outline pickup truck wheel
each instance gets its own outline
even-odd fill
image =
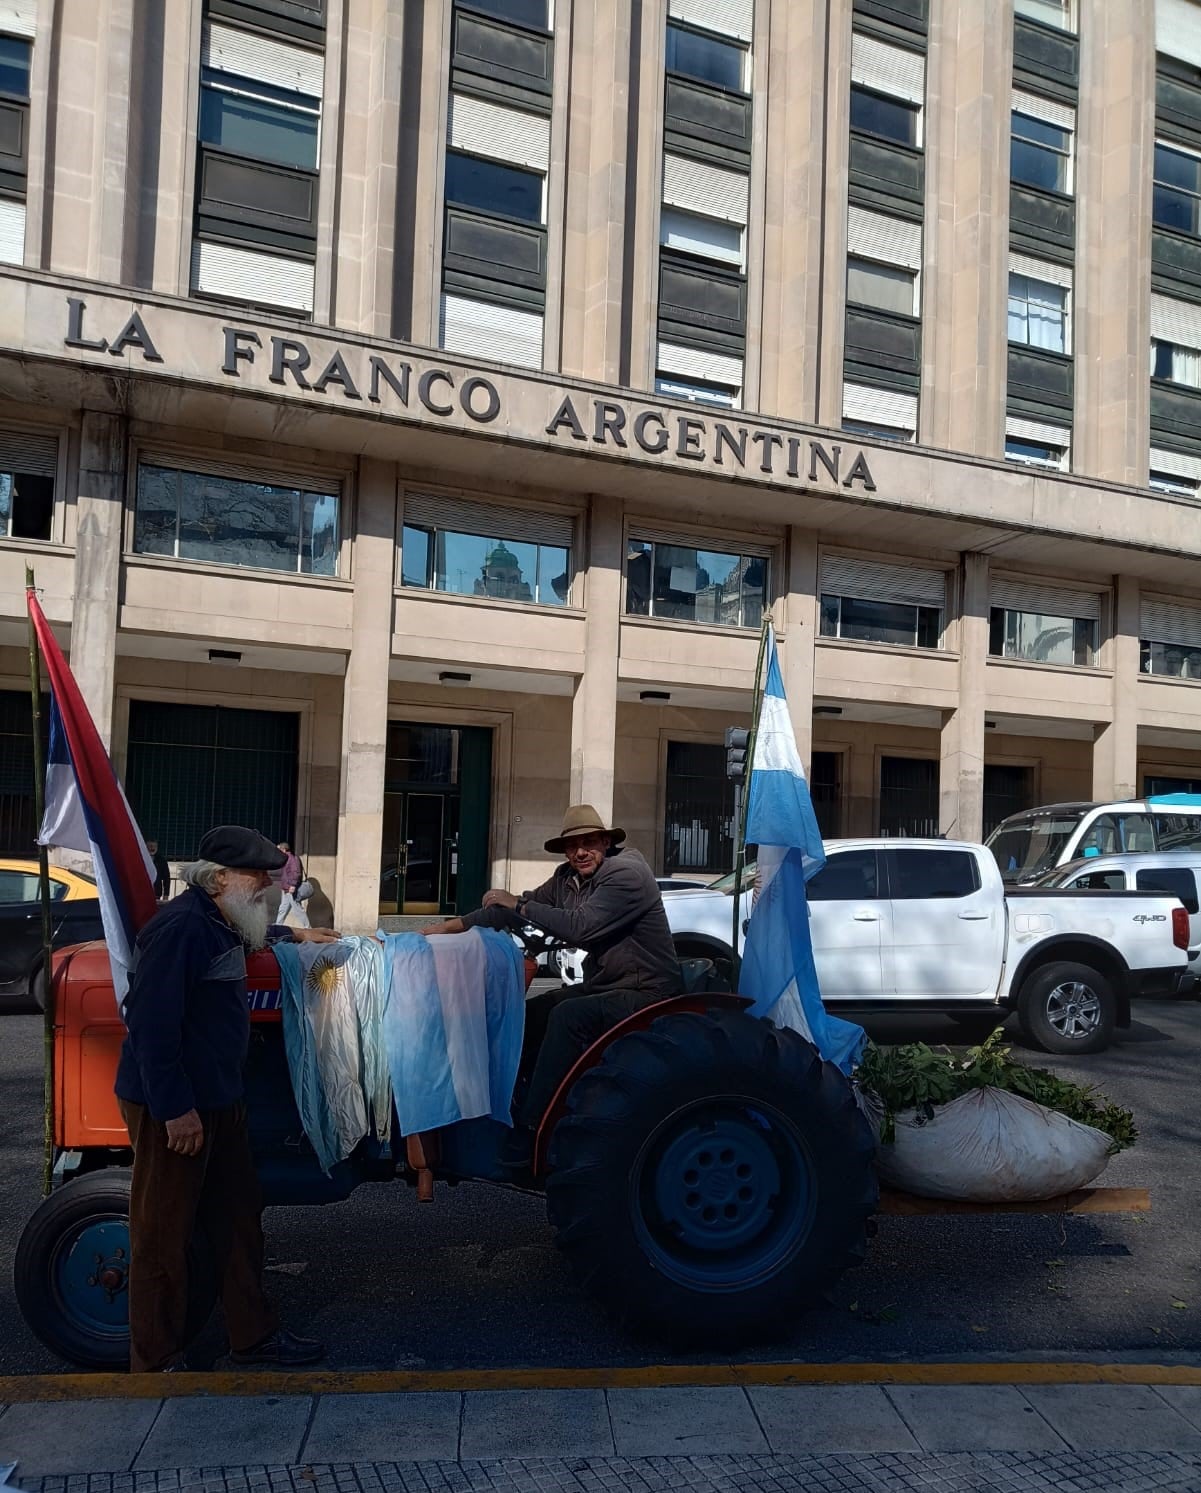
[[[1018,1015],[1022,1030],[1029,1040],[1043,1051],[1060,1054],[1081,1054],[1102,1051],[1110,1045],[1116,1022],[1116,999],[1110,982],[1094,968],[1079,963],[1063,961],[1051,963],[1033,972],[1024,983],[1018,999]]]
[[[679,1344],[697,1342],[732,1344],[785,1331],[798,1311],[820,1299],[845,1269],[863,1258],[868,1220],[877,1203],[873,1137],[847,1079],[799,1036],[733,1010],[668,1016],[615,1042],[601,1063],[578,1079],[552,1139],[546,1203],[557,1241],[584,1287],[602,1299],[620,1318]]]
[[[14,1265],[14,1291],[25,1322],[42,1343],[61,1358],[85,1368],[114,1369],[127,1367],[129,1358],[128,1285],[130,1250],[128,1217],[130,1173],[113,1169],[90,1174],[68,1183],[41,1204],[26,1224],[18,1243]],[[188,1254],[192,1286],[187,1331],[189,1341],[204,1327],[216,1298],[217,1284],[211,1247],[198,1236]]]

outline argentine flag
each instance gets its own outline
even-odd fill
[[[752,1013],[796,1030],[816,1047],[822,1057],[849,1075],[859,1059],[866,1037],[861,1027],[829,1014],[822,1004],[814,960],[805,883],[825,865],[825,854],[787,707],[773,629],[768,625],[767,670],[754,748],[749,794],[746,840],[758,844],[757,883],[741,966],[739,991],[753,1000]]]

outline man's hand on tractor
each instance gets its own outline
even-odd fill
[[[517,896],[505,890],[499,889],[493,889],[485,893],[481,904],[485,908],[497,906],[510,910],[515,909],[519,900]]]
[[[295,928],[291,929],[293,942],[311,942],[321,944],[338,941],[342,936],[338,930],[319,928]]]
[[[430,925],[421,930],[426,937],[462,933],[466,931],[462,920],[456,917],[436,923]]]
[[[204,1142],[204,1130],[199,1114],[193,1109],[183,1115],[166,1122],[168,1149],[188,1157],[194,1157],[200,1153]]]

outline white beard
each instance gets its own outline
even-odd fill
[[[252,953],[265,948],[267,931],[270,925],[269,914],[262,892],[248,892],[238,889],[231,889],[216,899],[223,914]]]

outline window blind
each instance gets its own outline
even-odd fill
[[[1011,105],[1013,111],[1057,126],[1070,131],[1075,131],[1075,109],[1030,93],[1012,90]]]
[[[310,312],[313,308],[314,282],[314,265],[310,262],[281,257],[229,245],[198,240],[193,243],[192,284],[194,290],[218,296]]]
[[[848,212],[848,254],[867,258],[916,270],[921,268],[922,240],[922,225],[907,222],[851,206]]]
[[[1153,293],[1151,297],[1150,321],[1152,337],[1194,348],[1201,348],[1201,307]]]
[[[851,81],[920,106],[924,99],[924,58],[920,54],[886,44],[871,37],[854,32],[852,43]]]
[[[342,496],[344,480],[340,475],[280,467],[274,460],[269,468],[211,458],[196,452],[148,444],[138,448],[138,467],[147,466],[251,483],[266,483],[303,491]]]
[[[1064,427],[1016,417],[1006,417],[1006,435],[1057,447],[1066,451],[1070,445],[1070,430]]]
[[[33,39],[36,33],[37,0],[0,0],[0,32],[7,34]]]
[[[20,265],[23,261],[26,216],[26,206],[24,202],[7,199],[0,199],[0,262]]]
[[[1197,8],[1193,0],[1154,0],[1155,41],[1156,51],[1201,68],[1201,28],[1198,24]]]
[[[1084,619],[1096,621],[1100,616],[1100,595],[1094,592],[993,578],[990,584],[990,605],[1033,614]]]
[[[262,82],[281,89],[298,92],[320,99],[323,91],[323,54],[215,22],[206,23],[202,46],[202,64],[217,69]]]
[[[471,499],[407,492],[404,497],[403,520],[406,525],[473,534],[487,538],[508,539],[570,548],[573,544],[575,521],[571,516],[520,508],[511,508]]]
[[[660,341],[657,352],[657,369],[662,372],[676,375],[687,380],[694,379],[724,385],[740,391],[743,377],[742,360],[717,353],[670,344]]]
[[[57,436],[31,433],[12,430],[0,430],[0,472],[11,473],[22,473],[53,478],[57,475],[59,442]]]
[[[753,0],[669,0],[668,13],[670,17],[714,32],[732,36],[749,44],[752,40]]]
[[[1009,256],[1008,268],[1011,273],[1023,275],[1042,282],[1059,286],[1071,290],[1073,281],[1073,273],[1070,267],[1055,264],[1025,255],[1011,252]]]
[[[546,173],[549,165],[549,141],[550,123],[548,119],[460,94],[452,94],[449,101],[447,129],[448,145],[454,149],[530,168]]]
[[[1141,601],[1140,635],[1142,639],[1191,647],[1201,648],[1201,608],[1147,599]]]
[[[1201,481],[1201,458],[1173,451],[1151,447],[1149,465],[1152,471],[1162,472],[1195,481]]]
[[[440,324],[440,345],[447,350],[531,368],[541,368],[543,352],[543,315],[444,293],[441,301]]]
[[[631,520],[629,527],[629,540],[707,550],[722,554],[734,554],[769,558],[774,555],[776,547],[768,541],[759,538],[755,539],[725,535],[720,537],[701,535]]]
[[[850,597],[857,599],[944,608],[946,603],[946,571],[924,567],[898,565],[823,554],[820,568],[822,593]]]
[[[744,174],[726,170],[671,154],[664,155],[663,201],[669,205],[711,217],[723,218],[742,224],[747,223],[748,209],[749,178]]]
[[[844,385],[843,398],[843,418],[917,431],[918,397],[891,390],[878,389],[849,383]]]

